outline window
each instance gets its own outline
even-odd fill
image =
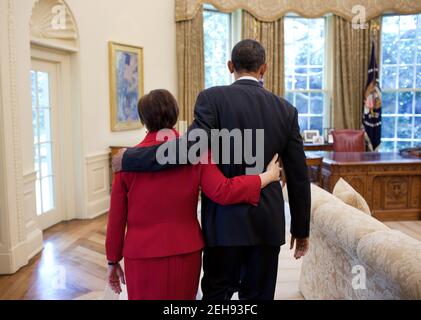
[[[326,105],[328,100],[326,88],[325,65],[326,23],[325,18],[309,19],[298,17],[287,17],[285,20],[285,63],[286,99],[298,109],[299,113],[299,122],[301,130],[319,130],[320,134],[323,134],[324,123]]]
[[[417,146],[421,145],[421,14],[417,15],[393,16],[385,16],[382,23],[381,48],[382,57],[381,80],[383,95],[382,138],[382,151],[396,151],[404,148]]]
[[[35,171],[37,172],[36,189],[36,194],[37,214],[40,215],[55,209],[54,192],[54,184],[53,165],[52,146],[51,123],[50,83],[50,78],[48,72],[35,71],[31,71],[32,89],[32,109],[34,137],[34,153]]]
[[[217,11],[217,9],[210,5],[204,5],[204,36],[205,82],[205,88],[209,88],[215,86],[231,84],[232,78],[227,67],[227,63],[230,59],[232,43],[232,15],[228,13],[224,13]]]

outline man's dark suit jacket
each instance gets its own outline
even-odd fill
[[[189,131],[198,128],[204,129],[209,132],[213,129],[250,129],[254,132],[258,129],[264,129],[264,162],[266,167],[277,152],[281,157],[287,179],[291,214],[291,234],[297,238],[307,238],[309,234],[311,197],[308,173],[302,139],[298,122],[298,111],[286,101],[263,88],[261,84],[252,80],[240,80],[229,86],[215,87],[204,91],[199,95],[195,109],[195,119]],[[246,204],[242,205],[221,206],[203,196],[202,201],[202,226],[207,246],[254,246],[258,245],[281,246],[285,243],[285,226],[284,203],[281,185],[276,182],[263,189],[259,206],[255,207]],[[156,159],[157,146],[152,148],[129,149],[123,157],[123,171],[130,172],[153,172],[171,168],[171,165],[159,165]],[[248,166],[244,163],[239,165],[218,165],[225,176],[229,178],[245,174]],[[162,192],[165,193],[165,185]]]

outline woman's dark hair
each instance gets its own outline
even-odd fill
[[[172,129],[177,122],[179,114],[179,108],[176,100],[172,94],[167,90],[163,89],[154,90],[142,97],[138,104],[138,111],[141,122],[152,132],[156,132],[163,129]]]
[[[258,71],[261,66],[266,63],[266,52],[263,46],[259,42],[249,39],[241,41],[233,48],[232,55],[231,59],[237,72],[244,71],[254,72]]]

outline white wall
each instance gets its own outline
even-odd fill
[[[176,54],[175,5],[173,0],[87,0],[68,0],[67,2],[74,15],[79,28],[80,42],[81,86],[81,98],[84,128],[84,148],[86,156],[105,152],[110,145],[130,145],[137,144],[143,136],[143,131],[135,131],[120,133],[112,133],[110,129],[109,98],[108,55],[108,41],[113,41],[142,46],[144,50],[144,68],[145,92],[158,88],[165,88],[176,94]]]

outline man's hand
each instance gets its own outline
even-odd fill
[[[117,265],[109,266],[108,271],[108,283],[113,292],[117,294],[121,294],[122,291],[121,284],[126,284],[125,279],[124,273],[120,265],[121,264],[115,264]]]
[[[127,150],[128,149],[121,149],[117,154],[113,156],[112,161],[112,169],[114,173],[117,173],[122,171],[122,162],[124,154]]]
[[[293,237],[291,239],[291,243],[290,250],[293,250],[295,245],[295,249],[294,258],[298,260],[305,256],[308,252],[309,248],[309,238],[301,239],[297,239]]]

